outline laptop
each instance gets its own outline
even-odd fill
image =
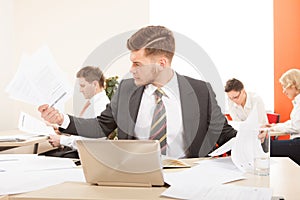
[[[91,184],[107,186],[141,186],[143,187],[160,186],[164,185],[160,154],[160,143],[156,140],[78,140],[77,144],[79,155],[84,173],[86,181]]]

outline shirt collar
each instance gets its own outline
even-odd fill
[[[251,109],[252,108],[252,104],[250,96],[250,95],[251,94],[246,92],[246,100],[244,108],[248,108]]]
[[[105,90],[102,91],[96,94],[90,99],[89,98],[90,103],[94,103],[95,102],[99,99],[104,95],[106,95]]]
[[[300,103],[300,94],[298,94],[294,99],[292,102],[295,106],[297,103]]]
[[[162,87],[161,88],[165,93],[167,97],[175,96],[178,97],[179,95],[177,87],[178,88],[177,74],[173,71],[173,76],[169,82]],[[153,94],[157,88],[157,87],[152,84],[148,84],[150,85],[147,85],[144,91],[146,94],[150,96],[153,95]]]

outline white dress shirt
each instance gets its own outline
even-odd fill
[[[244,106],[238,105],[236,103],[229,99],[228,100],[229,113],[232,118],[233,121],[245,121],[249,115],[250,113],[254,108],[256,106],[258,113],[258,123],[262,125],[267,123],[267,117],[264,104],[263,101],[260,96],[256,95],[256,94],[251,92],[247,92],[246,102]]]
[[[166,156],[177,158],[185,157],[184,145],[183,138],[183,127],[181,105],[180,96],[177,78],[175,71],[173,76],[171,80],[165,85],[161,88],[165,93],[167,95],[162,96],[162,100],[165,106],[166,111],[167,129],[167,143]],[[156,105],[155,102],[155,97],[154,92],[158,88],[151,84],[146,86],[145,90],[144,90],[139,110],[135,127],[135,136],[139,139],[149,139],[152,120],[154,110]]]
[[[94,118],[100,115],[102,111],[104,111],[106,107],[106,105],[110,102],[108,96],[107,98],[106,93],[104,90],[99,93],[95,95],[89,100],[91,104],[90,105],[85,111],[82,116],[82,118]],[[72,135],[68,136],[64,135],[61,135],[60,142],[61,145],[70,147],[73,149],[77,149],[76,142],[78,140],[86,139],[86,138],[79,136]],[[65,119],[67,118],[64,115]]]
[[[106,105],[110,102],[108,96],[107,98],[106,93],[104,90],[95,95],[89,100],[91,104],[86,110],[83,114],[82,117],[83,118],[94,118],[100,115],[102,111],[104,111],[106,107]]]
[[[275,131],[277,131],[289,133],[291,134],[291,139],[298,137],[300,137],[300,94],[298,94],[292,102],[293,104],[293,109],[290,114],[290,119],[283,123],[279,123],[272,127],[271,129]]]

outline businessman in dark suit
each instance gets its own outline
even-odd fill
[[[130,59],[132,63],[130,71],[133,75],[132,79],[123,80],[120,84],[118,90],[105,110],[96,119],[83,119],[59,113],[57,110],[47,105],[43,105],[39,107],[42,118],[51,123],[55,123],[59,125],[61,131],[65,132],[72,133],[86,137],[97,138],[109,135],[114,129],[118,128],[118,139],[147,139],[151,138],[160,140],[162,149],[167,156],[182,158],[183,157],[197,157],[206,156],[217,144],[221,145],[236,135],[236,131],[228,124],[216,101],[214,93],[209,83],[184,76],[178,74],[172,70],[171,65],[175,50],[175,40],[172,32],[166,28],[161,26],[149,26],[139,30],[128,39],[127,46],[131,52]],[[163,112],[161,121],[153,123],[154,119],[153,115]],[[153,124],[163,124],[153,133]],[[160,110],[156,111],[157,103],[161,102]],[[159,98],[156,93],[157,90],[162,91]],[[159,138],[155,138],[155,134],[161,134],[163,135]]]

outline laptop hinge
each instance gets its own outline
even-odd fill
[[[97,182],[97,185],[102,186],[126,186],[141,187],[150,187],[153,186],[149,183],[136,183],[132,182],[128,183],[124,182]]]

